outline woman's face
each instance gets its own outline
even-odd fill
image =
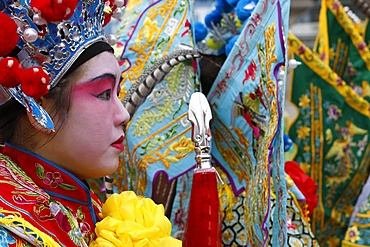
[[[40,150],[39,154],[66,169],[81,179],[102,177],[112,173],[117,169],[119,160],[119,155],[123,150],[123,144],[124,134],[122,125],[128,121],[130,117],[127,111],[123,106],[118,97],[121,72],[117,61],[113,54],[108,52],[104,52],[83,63],[82,72],[77,80],[76,84],[72,86],[71,104],[66,121],[63,124],[61,128],[49,142]]]

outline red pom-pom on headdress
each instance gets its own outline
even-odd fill
[[[31,0],[30,5],[33,8],[36,13],[40,13],[41,16],[45,21],[50,22],[59,22],[70,18],[73,14],[76,8],[78,1],[79,0]]]
[[[39,66],[35,66],[27,69],[22,72],[20,76],[21,78],[21,88],[23,92],[24,93],[29,96],[35,98],[39,98],[45,95],[49,92],[50,84],[50,78],[48,74]]]
[[[19,76],[22,70],[18,60],[16,58],[8,57],[0,60],[0,85],[1,85],[7,88],[17,87],[20,83],[20,78]]]
[[[0,12],[0,24],[1,22],[0,29],[0,56],[3,57],[7,56],[15,47],[18,41],[17,26],[13,19],[10,18],[7,14]]]

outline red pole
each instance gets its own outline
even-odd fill
[[[187,222],[182,247],[222,247],[222,230],[220,204],[217,186],[217,171],[212,167],[210,151],[211,137],[209,123],[212,117],[208,101],[202,93],[194,93],[191,97],[189,105],[189,113],[188,117],[193,125],[193,141],[195,144],[196,160],[197,164],[194,170],[193,180],[188,212]]]

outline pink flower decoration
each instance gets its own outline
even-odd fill
[[[365,42],[363,41],[358,44],[358,48],[359,50],[363,50],[367,47]]]
[[[55,188],[59,186],[63,181],[62,177],[61,179],[61,174],[57,172],[53,173],[54,172],[47,172],[43,181],[47,186],[48,184],[51,188]]]
[[[221,80],[217,85],[218,91],[223,92],[225,92],[228,87],[228,86],[225,80]]]
[[[325,61],[326,57],[326,54],[327,53],[323,52],[322,53],[321,52],[319,56],[321,61]]]
[[[287,226],[288,230],[297,230],[297,227],[296,226],[292,221],[290,217],[288,217],[287,222]]]
[[[258,14],[253,15],[251,19],[252,21],[255,25],[256,26],[258,26],[261,22],[262,18],[261,14],[257,13]]]
[[[342,78],[338,77],[337,81],[336,79],[337,85],[338,86],[343,86],[344,84]]]
[[[304,46],[300,46],[298,49],[298,53],[301,55],[305,53],[306,49]]]
[[[341,5],[339,1],[335,1],[334,3],[333,1],[332,8],[332,9],[337,11],[337,9],[338,11]]]

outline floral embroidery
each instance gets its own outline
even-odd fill
[[[48,185],[52,188],[55,188],[59,186],[63,181],[62,177],[61,179],[61,174],[58,172],[48,172],[45,174],[45,178],[43,179],[44,183]]]
[[[245,77],[243,81],[242,82],[243,85],[247,80],[252,79],[250,80],[254,81],[256,77],[256,73],[257,67],[255,61],[252,59],[251,63],[250,63],[245,71]]]
[[[342,247],[361,246],[370,246],[370,227],[369,229],[370,217],[369,211],[370,205],[370,196],[368,196],[366,200],[361,204],[354,218],[346,232],[344,240],[342,242]]]
[[[368,135],[365,135],[363,139],[361,141],[360,139],[357,145],[359,149],[356,154],[358,155],[356,156],[360,156],[358,157],[362,156],[362,152],[364,151],[366,146],[368,142]]]
[[[309,107],[310,102],[310,98],[305,94],[301,96],[299,100],[299,106],[303,108],[305,108]]]
[[[151,102],[152,107],[148,109],[144,109],[133,125],[133,132],[135,137],[142,137],[150,135],[157,124],[165,121],[169,118],[174,119],[179,112],[184,106],[183,102],[187,102],[192,90],[192,80],[195,75],[195,73],[193,69],[185,63],[181,63],[171,70],[171,71],[167,76],[167,86],[158,85],[148,97],[146,101]]]
[[[278,87],[277,79],[274,75],[274,71],[279,71],[277,66],[283,59],[280,52],[282,47],[279,38],[281,27],[276,20],[272,21],[275,13],[270,15],[271,19],[262,21],[259,27],[246,26],[246,32],[238,39],[238,43],[244,45],[232,51],[225,62],[226,66],[221,69],[216,80],[217,86],[211,90],[208,97],[215,113],[212,126],[212,131],[214,143],[217,148],[213,155],[219,161],[221,166],[231,174],[235,187],[233,188],[238,194],[245,188],[246,194],[243,211],[245,216],[243,223],[250,245],[263,245],[268,237],[268,229],[266,221],[268,217],[268,212],[272,212],[269,207],[270,191],[270,172],[272,166],[275,171],[279,170],[279,158],[268,151],[272,148],[277,149],[282,147],[279,142],[274,140],[279,130],[280,100],[280,93]],[[264,39],[257,39],[255,30],[263,29]],[[285,220],[280,220],[275,222],[282,230],[285,226]],[[231,231],[227,230],[223,239],[232,238]],[[278,218],[285,209],[277,208],[275,212]],[[280,170],[275,177],[276,181],[280,181]],[[254,211],[260,212],[260,217],[254,217]],[[229,109],[231,114],[225,113],[225,109]],[[283,194],[279,194],[279,203]],[[252,46],[257,48],[252,51]],[[265,13],[261,12],[263,18]]]
[[[58,172],[45,172],[44,168],[41,164],[37,163],[35,163],[37,176],[41,179],[43,180],[44,184],[49,185],[52,189],[59,187],[62,189],[67,190],[76,190],[77,188],[75,186],[63,183],[63,180],[60,173]]]
[[[177,193],[175,198],[175,202],[173,205],[173,211],[171,216],[172,228],[173,226],[172,232],[175,235],[183,234],[184,230],[185,230],[186,224],[187,215],[186,206],[188,205],[190,197],[189,194],[188,189],[191,185],[190,178],[193,176],[189,172],[180,177],[178,181],[177,185],[179,188],[178,193]]]
[[[144,22],[143,29],[142,31],[144,35],[139,38],[145,38],[145,43],[151,43],[155,37],[155,35],[159,30],[158,26],[157,28],[158,22],[159,21],[153,21],[151,20],[147,17]],[[139,45],[141,43],[141,39],[137,39],[136,43]]]
[[[359,42],[358,45],[358,49],[360,50],[364,50],[367,46],[366,47],[366,42],[362,41],[363,42]]]
[[[304,139],[308,137],[310,133],[310,128],[306,126],[301,126],[297,131],[298,138],[300,139]]]
[[[61,230],[67,233],[71,240],[76,244],[80,243],[81,239],[85,239],[88,242],[94,239],[95,234],[91,232],[91,228],[89,224],[82,221],[85,219],[85,215],[82,213],[82,209],[80,208],[77,209],[76,215],[68,208],[65,207],[58,202],[52,200],[50,203],[50,211]]]
[[[298,49],[298,54],[303,55],[301,54],[305,54],[306,50],[307,49],[303,46],[299,46]]]
[[[290,33],[289,38],[290,49],[294,52],[294,58],[302,61],[302,65],[293,72],[298,82],[292,84],[292,103],[299,106],[299,115],[288,131],[298,148],[294,160],[298,162],[301,168],[315,180],[319,186],[318,190],[320,207],[315,208],[312,220],[312,228],[322,246],[339,246],[341,240],[344,236],[352,209],[362,184],[366,181],[368,165],[368,132],[369,103],[352,89],[351,85],[347,84],[325,63],[320,60],[319,55],[306,48],[302,55],[302,43]],[[306,97],[311,100],[304,109],[301,102]],[[304,84],[300,78],[309,78]]]
[[[342,115],[342,111],[337,107],[339,106],[333,105],[329,105],[327,113],[329,118],[334,120],[338,120],[341,116]],[[329,121],[331,120],[326,120]]]
[[[340,9],[341,4],[337,1],[334,1],[332,4],[332,5],[333,10],[337,10],[336,11]]]
[[[360,240],[360,234],[356,226],[353,226],[349,228],[346,233],[346,240],[348,240],[352,242],[354,242],[358,240]]]
[[[292,221],[291,219],[288,215],[287,220],[287,229],[290,230],[297,230],[297,227],[296,226]]]
[[[180,140],[177,142],[172,143],[170,146],[170,150],[178,152],[184,152],[188,153],[193,152],[194,148],[194,144],[191,139],[192,138],[187,138],[184,136],[182,136]]]
[[[20,153],[17,165],[7,156],[0,154],[0,178],[3,189],[7,191],[2,198],[1,206],[2,212],[6,211],[9,218],[4,220],[18,222],[18,220],[7,212],[16,212],[17,216],[22,219],[27,215],[27,222],[34,226],[33,231],[39,230],[57,241],[63,241],[63,243],[68,243],[67,246],[72,246],[72,242],[79,247],[82,241],[88,243],[95,238],[93,220],[91,216],[95,217],[95,214],[89,214],[91,208],[86,205],[81,206],[78,202],[69,202],[67,206],[63,206],[63,202],[54,200],[45,192],[49,190],[62,195],[67,195],[71,189],[77,190],[77,187],[63,183],[63,179],[68,180],[68,175],[61,172],[52,172],[55,170],[47,164],[35,157],[15,150]],[[27,169],[34,170],[30,177],[21,168],[27,165]],[[0,227],[0,241],[6,241],[4,233]],[[56,192],[59,188],[66,190],[61,193]],[[97,206],[95,200],[91,198],[93,205]],[[21,243],[16,236],[16,245]],[[41,241],[46,241],[43,236]],[[53,231],[58,228],[60,231]],[[25,247],[30,245],[21,245]],[[34,168],[30,167],[34,164]]]

